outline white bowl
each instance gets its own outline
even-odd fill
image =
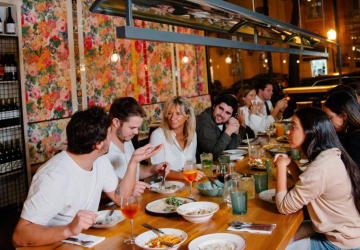
[[[190,222],[195,223],[201,223],[209,220],[213,215],[213,214],[219,210],[219,205],[215,203],[211,202],[193,202],[195,203],[190,203],[182,205],[177,208],[177,213],[181,215],[187,220]],[[196,212],[203,209],[205,209],[210,211],[210,213],[203,214],[189,215],[187,214],[190,212]]]
[[[136,245],[144,249],[149,250],[164,249],[166,248],[150,248],[145,246],[146,242],[147,243],[154,238],[158,237],[157,236],[152,230],[145,232],[136,237],[135,242]],[[166,250],[175,250],[179,248],[181,244],[185,242],[187,238],[187,234],[183,231],[178,229],[168,228],[160,228],[165,234],[172,235],[180,237],[181,236],[182,237],[182,241],[178,244],[174,245],[175,246],[171,248],[167,247]]]

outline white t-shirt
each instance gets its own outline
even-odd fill
[[[106,155],[110,161],[113,166],[117,176],[122,179],[123,179],[127,169],[128,165],[133,153],[135,150],[133,145],[131,141],[126,141],[128,142],[124,142],[124,152],[123,152],[112,142],[110,142],[109,150],[107,154]],[[139,178],[139,173],[140,169],[139,168],[140,164],[137,164],[137,170],[136,179],[138,182]]]
[[[196,158],[197,136],[195,131],[192,141],[190,145],[186,149],[182,150],[175,137],[175,134],[172,130],[172,138],[175,143],[171,144],[166,140],[164,132],[162,128],[157,128],[151,135],[150,142],[153,148],[160,144],[164,144],[164,146],[155,156],[151,157],[151,164],[157,164],[163,162],[168,162],[170,165],[170,169],[177,171],[182,171],[184,164],[188,161],[192,161],[190,162],[196,163]]]
[[[89,210],[94,212],[98,211],[98,208],[102,191],[109,192],[116,190],[118,180],[111,164],[107,158],[103,156],[99,157],[93,164],[93,169],[90,171],[86,171],[76,164],[65,150],[52,158],[39,169],[33,178],[27,199],[24,204],[21,216],[24,219],[36,224],[47,226],[56,226],[69,224],[73,219],[79,210]]]
[[[244,112],[245,116],[245,122],[246,126],[250,127],[254,132],[255,136],[257,136],[258,132],[263,132],[265,131],[266,117],[266,116],[259,114],[251,114],[249,108],[245,106],[241,107],[240,109]]]

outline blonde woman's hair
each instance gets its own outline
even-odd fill
[[[172,129],[167,118],[167,114],[168,114],[172,105],[179,107],[181,114],[189,118],[186,122],[185,121],[183,132],[185,143],[185,149],[190,145],[195,133],[196,126],[196,122],[194,109],[192,105],[189,100],[181,96],[174,96],[166,102],[163,112],[163,115],[161,128],[163,129],[167,142],[171,143],[175,143],[172,136]]]
[[[250,85],[243,85],[239,90],[236,96],[237,101],[238,99],[239,107],[241,107],[245,106],[245,103],[243,99],[245,97],[253,90],[256,90],[255,87],[254,87]]]

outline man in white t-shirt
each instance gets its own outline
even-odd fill
[[[283,111],[287,108],[288,104],[288,102],[285,97],[277,102],[275,107],[273,107],[271,102],[271,98],[273,94],[273,84],[269,81],[265,79],[261,79],[257,82],[256,86],[256,90],[257,94],[256,98],[256,102],[259,103],[259,102],[263,104],[264,113],[266,116],[266,122],[265,126],[266,126],[274,122],[276,118],[281,118],[282,116]],[[265,132],[266,127],[262,128]]]
[[[131,140],[134,136],[138,134],[138,128],[142,125],[143,119],[147,115],[140,105],[134,98],[128,97],[116,98],[111,106],[109,113],[112,123],[112,135],[109,150],[107,156],[110,161],[111,162],[118,177],[122,179],[127,171],[130,160],[134,151],[134,147]],[[149,166],[140,164],[137,164],[137,171],[135,187],[132,194],[136,196],[144,192],[145,189],[150,187],[146,182],[139,181],[158,173],[163,175],[165,170],[165,176],[170,172],[170,164],[163,162],[158,164]]]
[[[140,161],[156,154],[162,148],[150,149],[149,146],[141,148],[134,152],[129,164],[128,170],[123,180],[119,182],[110,162],[103,154],[108,152],[111,133],[111,121],[103,109],[99,107],[93,107],[85,111],[76,112],[72,117],[66,128],[68,143],[68,149],[55,156],[51,159],[38,170],[34,177],[18,223],[13,234],[13,246],[40,246],[54,243],[79,234],[83,230],[87,229],[95,223],[97,215],[95,213],[98,209],[102,190],[112,200],[119,206],[121,197],[127,197],[131,195],[132,190],[135,185],[136,166]]]

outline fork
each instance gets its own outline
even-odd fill
[[[165,174],[165,170],[166,166],[164,163],[163,168],[165,168],[161,171],[163,174],[160,186],[160,189],[165,189],[166,188],[165,183],[165,177],[166,179]]]
[[[66,239],[64,240],[66,240],[74,242],[77,242],[84,246],[94,243],[94,241],[87,241],[79,240],[78,238],[74,237],[70,237]]]

